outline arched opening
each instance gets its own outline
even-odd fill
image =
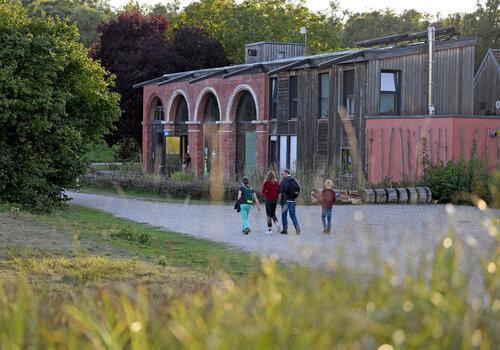
[[[166,134],[166,143],[167,171],[169,175],[174,172],[188,169],[190,165],[190,157],[188,151],[188,130],[189,112],[187,100],[182,94],[178,94],[175,98],[172,104],[170,114],[170,118],[173,123],[173,131]]]
[[[150,105],[150,117],[152,121],[151,126],[151,135],[152,149],[151,155],[153,170],[154,173],[165,173],[166,167],[166,144],[164,134],[164,110],[163,105],[159,97],[155,97],[152,101]]]
[[[236,173],[239,178],[245,175],[249,176],[255,171],[256,159],[256,141],[255,124],[251,123],[257,119],[256,106],[253,96],[249,91],[244,90],[238,95],[236,113],[236,163]]]
[[[203,171],[205,176],[209,176],[212,171],[218,169],[219,161],[219,151],[218,128],[216,122],[220,121],[220,114],[219,105],[216,97],[213,93],[209,92],[204,96],[202,105],[203,109],[202,121],[203,125],[203,144],[204,158]]]

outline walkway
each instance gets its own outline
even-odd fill
[[[445,235],[449,226],[454,227],[458,238],[465,243],[466,262],[476,266],[478,254],[495,248],[494,240],[483,225],[485,221],[489,222],[486,216],[475,207],[461,206],[454,206],[455,214],[449,215],[443,205],[351,205],[335,206],[333,210],[333,226],[331,235],[323,235],[320,216],[321,209],[317,206],[303,206],[297,208],[298,217],[301,224],[302,234],[297,236],[292,228],[287,236],[281,235],[265,235],[266,225],[264,207],[260,213],[254,209],[251,214],[252,233],[245,237],[241,232],[239,215],[228,205],[183,204],[149,201],[115,196],[69,192],[68,196],[73,197],[71,203],[100,209],[116,216],[178,232],[227,244],[249,251],[268,256],[274,254],[281,259],[304,263],[311,266],[327,266],[341,260],[349,266],[359,268],[370,268],[374,254],[386,261],[392,261],[403,267],[408,260],[417,263],[420,258],[432,259],[430,254]],[[488,214],[493,217],[500,218],[500,210],[490,210]]]

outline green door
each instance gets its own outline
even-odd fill
[[[256,133],[253,131],[246,131],[245,134],[245,174],[248,176],[253,174],[255,170],[256,164]]]

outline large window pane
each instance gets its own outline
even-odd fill
[[[296,170],[297,152],[297,136],[290,136],[290,158],[289,162],[291,170],[294,171]]]
[[[319,77],[320,82],[319,86],[319,90],[320,108],[320,117],[328,117],[329,107],[329,75],[330,74],[326,73],[324,74],[320,74]]]
[[[396,95],[394,94],[389,94],[381,93],[380,98],[380,113],[384,114],[385,113],[395,113],[397,112],[396,107]]]
[[[348,71],[344,71],[343,73],[344,83],[344,105],[347,111],[348,116],[353,116],[355,112],[354,97],[354,73],[353,69]]]
[[[381,86],[380,91],[385,91],[396,92],[396,85],[397,87],[396,78],[396,73],[394,72],[381,72]]]
[[[287,168],[287,142],[288,137],[286,136],[280,136],[280,143],[279,141],[280,153],[279,159],[280,167],[280,172]]]

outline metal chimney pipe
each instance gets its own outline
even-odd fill
[[[433,101],[433,88],[434,84],[433,79],[433,74],[434,54],[435,32],[435,26],[429,26],[427,30],[428,34],[428,112],[431,117],[435,114],[435,107]]]

